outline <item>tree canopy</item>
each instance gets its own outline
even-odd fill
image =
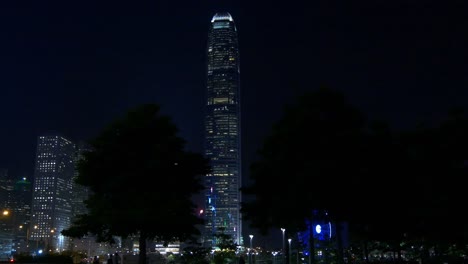
[[[76,180],[78,184],[88,187],[92,193],[85,203],[88,209],[88,214],[79,216],[70,228],[61,233],[66,236],[81,237],[90,234],[96,235],[98,240],[112,242],[112,236],[127,237],[131,235],[139,236],[140,246],[140,263],[145,263],[146,255],[146,239],[155,239],[163,242],[184,241],[200,233],[195,225],[203,223],[197,216],[192,196],[203,189],[200,176],[210,171],[209,162],[200,154],[187,151],[185,147],[185,141],[177,135],[177,129],[169,117],[161,115],[159,106],[154,104],[146,104],[131,110],[122,118],[116,120],[107,127],[95,138],[89,141],[91,150],[84,153],[77,166],[79,174]]]
[[[295,103],[285,108],[284,115],[273,127],[269,136],[259,150],[259,159],[250,166],[250,174],[253,184],[242,188],[243,194],[254,197],[241,205],[244,218],[250,221],[252,226],[265,233],[272,227],[282,227],[291,232],[307,230],[306,219],[312,219],[316,210],[328,211],[330,220],[348,222],[351,232],[370,239],[386,241],[398,248],[404,238],[436,243],[441,241],[466,242],[466,217],[459,210],[465,203],[463,178],[467,175],[468,122],[460,113],[433,127],[421,127],[403,131],[392,130],[386,122],[370,120],[364,113],[347,101],[343,94],[327,88],[320,89],[300,96]]]
[[[251,221],[254,226],[265,232],[269,226],[280,227],[285,227],[290,231],[306,229],[305,220],[313,215],[313,210],[348,210],[349,199],[346,203],[339,200],[342,196],[346,197],[362,178],[364,171],[359,173],[350,173],[351,171],[364,170],[364,161],[363,156],[367,151],[364,147],[365,119],[364,115],[346,101],[342,95],[329,89],[324,88],[314,93],[306,94],[299,98],[296,104],[286,108],[282,119],[274,125],[271,133],[259,151],[260,159],[251,165],[251,176],[254,185],[242,188],[245,194],[256,196],[250,203],[243,203],[242,208],[245,217]]]

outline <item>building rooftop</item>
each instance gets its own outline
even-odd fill
[[[231,15],[227,12],[222,12],[220,13],[216,13],[213,17],[211,21],[212,22],[219,21],[223,21],[227,20],[229,21],[233,21],[233,19]]]

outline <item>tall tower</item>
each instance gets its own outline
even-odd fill
[[[37,245],[43,249],[56,250],[66,249],[68,246],[68,240],[61,235],[61,231],[67,228],[71,225],[72,213],[72,181],[74,174],[74,163],[75,147],[72,142],[59,134],[53,133],[37,137],[38,139],[34,176],[32,200],[30,234],[30,240],[35,240]]]
[[[241,186],[241,162],[240,107],[240,78],[238,41],[237,32],[233,18],[229,13],[216,13],[212,18],[209,32],[207,50],[207,94],[205,122],[205,155],[210,161],[212,172],[206,175],[205,220],[205,241],[214,247],[217,242],[213,235],[220,233],[230,235],[235,243],[242,245],[242,225],[240,211],[241,194],[239,190]]]

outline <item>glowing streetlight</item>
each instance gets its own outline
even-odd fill
[[[252,264],[252,248],[253,248],[252,244],[252,240],[254,236],[253,235],[249,235],[250,239],[250,243],[249,258],[249,264]]]
[[[36,236],[36,249],[37,251],[39,246],[38,245],[39,240],[38,240]],[[33,229],[34,227],[34,230],[38,229],[38,226],[36,225],[34,225]],[[34,232],[36,232],[35,230]],[[29,235],[28,236],[29,238]]]
[[[281,228],[282,234],[282,243],[283,249],[282,248],[283,258],[286,259],[285,248],[285,230],[286,230],[285,228]]]
[[[288,242],[289,243],[288,258],[289,264],[291,263],[291,245],[292,239],[290,238],[289,237]]]
[[[48,244],[47,249],[49,252],[52,251],[54,244],[53,246],[54,236],[55,231],[56,230],[52,229],[50,231]]]
[[[9,215],[9,211],[7,210],[5,210],[2,212],[3,216],[8,216]]]

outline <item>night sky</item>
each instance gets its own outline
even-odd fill
[[[205,50],[210,19],[217,12],[229,12],[234,18],[239,34],[241,70],[243,161],[245,175],[258,147],[274,121],[279,119],[284,105],[303,91],[316,89],[322,84],[345,93],[349,100],[372,117],[389,120],[395,127],[406,128],[419,121],[436,122],[454,105],[468,109],[468,30],[466,1],[380,0],[341,1],[331,0],[303,1],[188,1],[0,1],[0,118],[2,125],[0,132],[0,167],[6,168],[15,176],[32,176],[37,135],[50,130],[59,131],[72,140],[88,139],[95,136],[109,122],[122,115],[130,108],[143,103],[156,103],[161,105],[163,113],[171,116],[190,150],[202,152],[205,81]]]

